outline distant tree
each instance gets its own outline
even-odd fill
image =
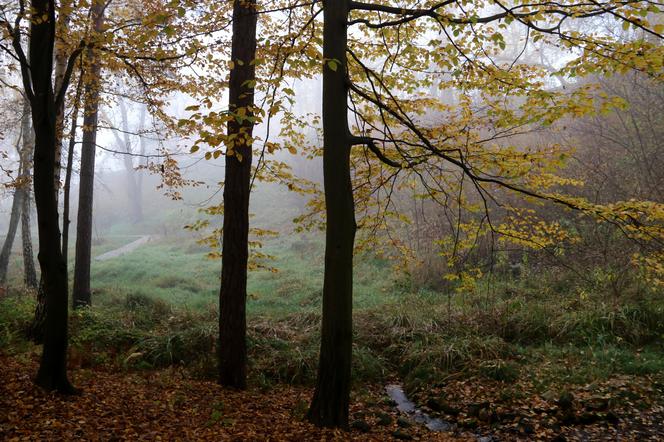
[[[6,282],[10,256],[21,216],[25,199],[30,197],[28,188],[30,180],[30,166],[23,161],[25,157],[23,151],[27,145],[26,140],[30,140],[30,134],[22,131],[26,128],[22,125],[16,143],[16,149],[19,156],[19,170],[18,175],[14,184],[14,191],[8,229],[0,254],[0,285],[4,285]],[[21,117],[21,122],[25,118],[29,118],[29,113]],[[31,128],[28,123],[27,130],[30,132]]]
[[[130,118],[125,100],[121,98],[118,102],[121,120],[120,124],[120,128],[122,132],[121,137],[116,130],[112,131],[114,137],[117,145],[122,155],[123,164],[125,169],[125,179],[128,199],[130,207],[131,220],[134,224],[143,221],[143,204],[142,197],[143,193],[142,184],[142,174],[137,171],[134,165],[134,156],[145,156],[146,152],[145,139],[145,130],[146,108],[141,106],[139,118],[139,124],[135,132],[139,137],[140,149],[133,149],[130,137],[132,133],[129,124],[129,118]]]

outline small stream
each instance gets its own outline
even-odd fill
[[[407,415],[415,422],[424,426],[431,431],[438,432],[453,430],[450,423],[441,419],[432,417],[417,408],[415,404],[408,399],[401,386],[396,384],[391,384],[386,386],[386,391],[389,396],[396,404],[398,410]]]

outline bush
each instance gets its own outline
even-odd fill
[[[35,306],[35,297],[33,293],[21,293],[0,299],[0,348],[7,349],[11,346],[16,345],[21,345],[25,343],[25,336],[33,318]]]
[[[173,365],[191,365],[214,355],[214,348],[216,336],[216,331],[211,324],[198,324],[191,328],[184,330],[172,330],[164,334],[155,334],[142,339],[132,348],[132,353],[141,355],[136,360],[144,361],[155,367],[163,367]]]

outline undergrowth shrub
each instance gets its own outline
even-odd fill
[[[314,315],[291,315],[277,322],[259,318],[249,324],[248,333],[248,348],[253,375],[262,384],[277,382],[284,382],[300,384],[313,382],[316,373],[318,345],[320,337],[317,321]]]
[[[140,293],[127,294],[125,304],[126,310],[133,313],[134,320],[148,325],[160,322],[171,315],[172,311],[172,306],[164,300],[156,298]]]
[[[25,335],[29,327],[34,314],[35,305],[34,298],[35,295],[31,292],[23,292],[4,297],[0,301],[0,349],[8,349],[13,346],[21,346],[24,342]]]
[[[141,354],[137,361],[147,362],[153,367],[163,367],[173,365],[188,365],[199,362],[201,359],[205,359],[214,354],[214,348],[216,336],[216,331],[212,323],[194,324],[188,329],[169,330],[161,334],[153,334],[138,341],[132,349],[133,354]]]

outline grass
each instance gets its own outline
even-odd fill
[[[509,384],[518,379],[530,379],[544,391],[554,384],[584,384],[621,375],[642,376],[663,373],[664,300],[660,297],[630,296],[608,301],[604,293],[587,291],[567,281],[547,280],[546,273],[516,281],[486,281],[475,294],[451,294],[425,288],[415,288],[399,279],[388,263],[366,254],[356,257],[354,306],[355,328],[353,376],[358,384],[381,382],[395,376],[403,380],[408,391],[424,390],[462,372]],[[73,313],[71,338],[74,360],[81,365],[111,364],[120,369],[137,369],[175,365],[185,366],[194,377],[214,378],[219,261],[206,259],[204,250],[191,235],[180,236],[150,243],[118,259],[92,263],[93,308]],[[269,264],[279,272],[259,271],[250,273],[248,287],[250,371],[253,384],[267,387],[276,382],[311,383],[316,373],[323,274],[323,240],[310,234],[294,240],[279,238],[266,241],[262,251],[277,258]],[[12,295],[0,302],[0,347],[23,352],[20,332],[32,315],[31,298]]]

